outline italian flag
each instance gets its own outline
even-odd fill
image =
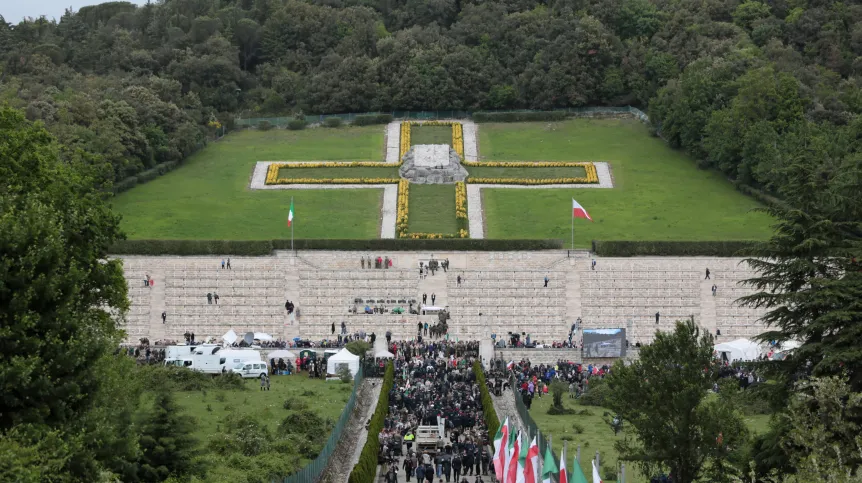
[[[602,483],[602,480],[599,473],[598,468],[597,468],[595,459],[593,460],[592,461],[592,475],[593,483]]]
[[[505,477],[505,483],[517,483],[517,472],[519,465],[520,442],[521,438],[520,429],[516,438],[514,436],[510,439],[509,450],[507,460],[508,460]]]
[[[549,445],[546,445],[546,449],[543,460],[542,483],[552,483],[552,475],[558,471]],[[564,455],[561,459],[561,468],[559,474],[559,483],[568,483],[565,471],[565,462]]]
[[[291,202],[289,210],[287,225],[290,228],[294,217],[294,210],[293,201],[291,198]]]
[[[572,199],[573,211],[573,217],[589,219],[587,220],[592,221],[592,219],[587,212],[576,200]]]
[[[498,480],[502,480],[503,476],[503,471],[505,460],[505,446],[508,440],[510,429],[508,415],[498,430],[494,438],[493,445],[495,450],[493,459],[495,474]]]
[[[525,479],[525,483],[538,483],[539,457],[539,449],[536,437],[534,437],[527,451],[524,471]]]

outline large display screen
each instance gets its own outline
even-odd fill
[[[613,329],[583,329],[583,349],[585,358],[610,357],[624,357],[626,352],[626,333],[624,328],[615,328]]]

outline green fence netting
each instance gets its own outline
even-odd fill
[[[358,390],[364,378],[364,372],[362,367],[360,367],[355,377],[351,395],[328,439],[318,456],[310,463],[299,471],[283,479],[283,483],[313,483],[318,481],[326,468],[348,422],[355,404]]]
[[[540,433],[539,429],[529,412],[518,389],[517,379],[512,375],[510,382],[510,386],[512,390],[516,408],[521,420],[526,426],[526,428],[520,428],[527,433],[528,439],[531,442],[533,437],[538,436],[539,454],[541,459],[544,457],[545,451],[550,443],[544,435]],[[551,450],[555,463],[558,469],[560,465],[559,456],[559,451],[555,451],[552,446]],[[551,479],[554,483],[558,483],[558,475],[552,474]]]
[[[326,114],[304,116],[305,121],[310,124],[319,123],[327,118],[334,117],[340,118],[344,122],[350,122],[358,116],[362,115],[385,114],[391,114],[396,120],[425,120],[448,119],[467,119],[472,115],[472,111],[450,110],[442,111],[402,111]],[[574,116],[581,116],[627,114],[632,115],[645,122],[649,121],[648,115],[638,109],[630,106],[622,107],[589,107],[556,109],[553,111],[566,112]],[[257,126],[260,122],[266,121],[275,127],[283,127],[295,117],[237,117],[234,124],[239,127]],[[485,112],[547,112],[536,110],[523,109],[516,110],[482,111]]]

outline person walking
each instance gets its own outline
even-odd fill
[[[714,284],[713,284],[711,289],[712,293],[712,296],[715,297],[716,295],[717,290],[717,286]]]
[[[331,334],[334,335],[335,333],[335,326],[334,322],[332,322],[331,327]]]
[[[424,334],[427,338],[428,335],[428,332],[429,326],[427,322],[425,322],[424,325]]]
[[[145,287],[150,287],[150,278],[149,274],[146,274],[144,279]]]
[[[346,324],[343,320],[341,323],[341,334],[346,336],[347,332]]]
[[[658,324],[659,324],[660,318],[660,312],[657,311],[655,315],[655,323]]]
[[[594,259],[592,259],[591,266],[591,270],[595,270],[596,264],[596,260]]]
[[[166,322],[166,311],[163,311],[161,315],[162,321],[163,319],[163,324],[167,323]]]
[[[215,304],[218,304],[219,302],[219,298],[218,294],[214,292],[213,296]]]
[[[424,293],[422,295],[422,303],[425,304],[427,303],[427,295],[428,294]]]
[[[222,259],[221,262],[221,269],[225,269],[225,259]]]
[[[462,460],[460,455],[457,451],[452,461],[452,467],[454,479],[456,481],[458,481],[461,473],[462,465]]]
[[[705,275],[705,279],[710,279],[710,272],[709,268],[706,268]]]
[[[207,293],[207,298],[208,304],[212,304],[212,293],[210,292],[211,293]]]
[[[435,303],[436,298],[436,294],[434,293],[433,292],[431,296],[432,304],[433,306]]]
[[[230,258],[227,258],[226,266],[228,270],[231,270],[231,265]]]
[[[458,275],[456,279],[457,281],[457,285],[460,286],[461,284],[461,280],[462,280],[460,275]]]
[[[544,279],[544,287],[548,287],[549,279],[550,278],[546,275]]]

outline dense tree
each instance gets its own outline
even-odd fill
[[[142,451],[139,474],[141,481],[150,482],[164,481],[172,476],[180,478],[193,473],[197,468],[195,453],[196,442],[191,435],[193,425],[187,416],[183,414],[169,391],[161,391],[156,394],[152,410],[147,416],[141,427],[140,444]]]
[[[649,475],[669,469],[675,482],[690,483],[703,476],[713,482],[731,482],[737,473],[728,461],[733,450],[740,447],[747,439],[747,431],[740,416],[733,406],[723,399],[709,399],[708,394],[718,376],[713,355],[714,338],[708,333],[701,331],[693,321],[678,322],[673,333],[657,332],[653,343],[640,349],[639,359],[626,366],[621,360],[615,364],[608,379],[612,394],[607,400],[609,407],[622,417],[634,439],[619,440],[616,445],[622,459],[636,463]]]

